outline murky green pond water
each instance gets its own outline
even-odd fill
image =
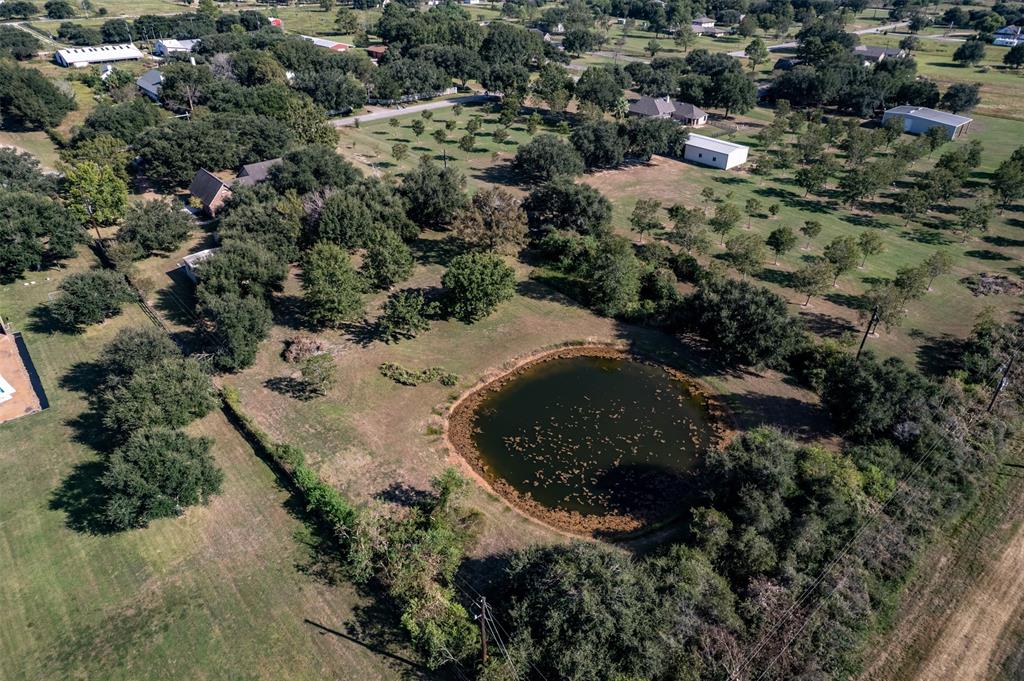
[[[474,439],[488,474],[505,480],[520,493],[529,494],[535,501],[549,508],[585,514],[615,513],[648,515],[653,507],[664,507],[685,474],[715,437],[704,399],[659,367],[629,360],[592,357],[575,357],[539,362],[484,398],[476,412]]]

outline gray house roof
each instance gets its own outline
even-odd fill
[[[675,105],[669,97],[660,98],[656,98],[648,96],[644,96],[630,104],[628,111],[633,114],[644,116],[662,116],[671,115],[675,109]]]
[[[204,169],[200,169],[194,177],[190,186],[189,191],[192,195],[196,197],[208,208],[212,205],[222,190],[228,189],[227,186],[221,179]]]
[[[684,102],[675,102],[675,116],[690,119],[699,119],[708,115],[707,112],[692,104]]]
[[[138,87],[146,94],[154,99],[159,99],[163,80],[163,77],[159,69],[151,69],[140,76],[136,82]]]
[[[854,48],[854,52],[861,56],[874,59],[885,58],[895,58],[902,57],[905,53],[902,49],[890,48],[880,46],[866,45],[859,45]]]
[[[971,118],[933,109],[908,105],[904,105],[889,109],[885,113],[891,115],[917,118],[939,124],[958,126],[972,122]]]
[[[241,169],[235,181],[235,184],[246,186],[253,186],[267,179],[272,168],[281,162],[281,157],[255,163],[244,165]]]

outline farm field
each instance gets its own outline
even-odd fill
[[[303,541],[306,532],[300,509],[219,411],[190,426],[190,432],[215,439],[214,456],[227,474],[223,492],[209,506],[193,508],[183,517],[155,523],[145,531],[109,535],[95,530],[94,507],[99,461],[89,444],[99,433],[85,402],[94,378],[86,366],[118,329],[150,324],[137,307],[126,307],[122,315],[79,336],[50,332],[32,313],[66,275],[96,263],[86,250],[63,270],[32,274],[23,282],[0,286],[5,320],[23,333],[51,405],[48,410],[0,426],[0,558],[6,567],[0,583],[0,657],[7,661],[0,676],[11,681],[47,678],[164,679],[322,679],[343,668],[368,679],[400,679],[404,665],[375,653],[355,641],[317,629],[311,621],[335,631],[360,620],[357,610],[366,603],[346,586],[330,586],[305,567],[313,560]]]

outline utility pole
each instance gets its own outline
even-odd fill
[[[481,611],[478,617],[480,623],[481,641],[482,641],[481,656],[482,664],[486,665],[488,660],[486,620],[487,614],[487,603],[485,597],[481,597]]]
[[[1015,360],[1015,356],[1011,356],[1008,362],[1003,368],[1003,373],[997,385],[991,400],[987,408],[987,412],[991,412],[1000,394],[1008,383],[1008,377]]]
[[[866,328],[856,355],[856,360],[860,357],[872,328],[876,321],[878,312],[878,308],[876,306],[872,311],[872,313]]]

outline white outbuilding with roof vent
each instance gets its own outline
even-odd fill
[[[143,59],[144,54],[132,44],[121,44],[119,45],[106,45],[90,47],[68,48],[58,50],[55,54],[54,59],[60,66],[81,68],[93,64]]]
[[[687,136],[684,153],[684,159],[699,164],[722,169],[729,169],[747,162],[749,147],[697,134],[691,133]]]

